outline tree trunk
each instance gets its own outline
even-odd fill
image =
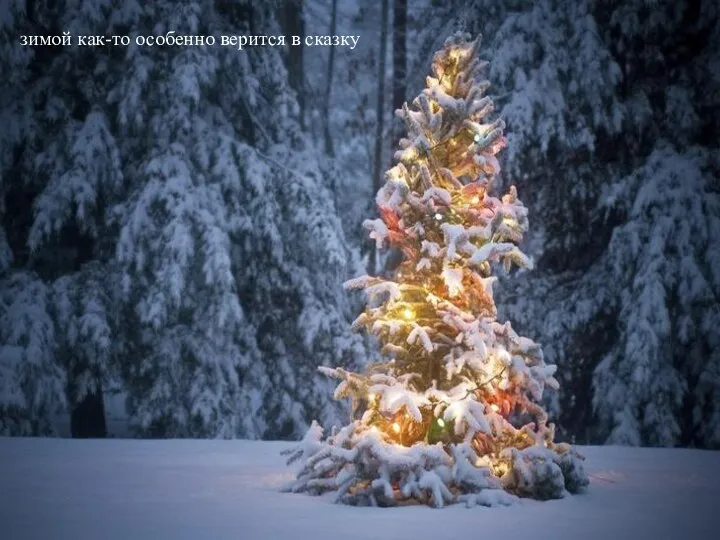
[[[334,156],[334,151],[331,134],[330,121],[330,105],[333,80],[335,53],[335,47],[331,46],[329,50],[325,93],[323,106],[325,151],[329,156]],[[331,17],[329,35],[335,35],[337,31],[337,8],[338,0],[332,0]]]
[[[407,0],[394,0],[393,9],[393,33],[392,37],[393,43],[393,74],[392,111],[402,109],[407,93],[407,62],[406,41],[407,19]],[[403,253],[398,248],[391,248],[385,260],[383,269],[385,274],[394,272],[403,261]],[[392,114],[391,123],[392,142],[391,153],[398,149],[400,139],[404,132],[404,124]]]
[[[107,428],[105,415],[104,400],[102,391],[100,388],[95,392],[88,393],[73,409],[71,415],[71,436],[74,438],[103,438],[107,437]]]
[[[387,44],[389,0],[382,0],[381,9],[380,48],[379,52],[378,73],[378,95],[376,113],[376,131],[374,155],[373,180],[373,195],[379,190],[382,184],[383,172],[383,166],[382,153],[384,134],[385,90],[385,74],[386,66]],[[377,249],[373,243],[370,260],[370,272],[374,274],[379,270],[377,262]]]
[[[302,44],[298,46],[288,45],[287,62],[288,78],[290,86],[295,90],[300,111],[300,123],[305,128],[306,102],[306,94],[304,80],[304,48]],[[303,10],[303,0],[284,0],[282,18],[285,35],[289,38],[291,36],[299,36],[301,39],[301,43],[304,43],[305,31],[305,24]]]
[[[394,0],[393,29],[393,110],[401,109],[406,99],[407,91],[407,55],[406,46],[407,24],[407,0]],[[392,148],[396,148],[403,132],[403,127],[402,123],[398,121],[393,121],[393,135]]]

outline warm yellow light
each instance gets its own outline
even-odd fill
[[[396,434],[400,433],[401,429],[400,425],[396,422],[392,424],[392,429]]]
[[[498,405],[496,404],[491,404],[490,406],[493,411],[497,413],[500,409]]]
[[[375,401],[376,397],[376,394],[372,393],[371,392],[368,396],[368,400],[371,402]]]
[[[435,214],[435,219],[439,221],[440,220],[442,220],[442,214],[438,213]]]
[[[472,198],[471,201],[472,204],[478,204],[480,199],[478,198],[480,197],[476,196]]]
[[[415,314],[413,310],[409,308],[405,308],[402,313],[403,317],[407,320],[411,320],[414,318]]]
[[[443,427],[445,426],[445,423],[443,419],[442,418],[438,418],[437,421],[438,426],[442,428]]]

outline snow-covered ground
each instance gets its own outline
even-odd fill
[[[293,477],[279,453],[289,444],[273,442],[185,440],[120,440],[0,439],[0,536],[3,540],[158,539],[256,540],[423,539],[451,540],[466,538],[555,540],[570,539],[718,539],[717,527],[720,522],[720,452],[610,447],[584,447],[591,484],[586,494],[548,502],[525,501],[511,508],[468,508],[458,505],[437,510],[426,507],[362,508],[334,505],[328,498],[278,492],[281,485]]]

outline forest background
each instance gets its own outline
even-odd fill
[[[342,290],[343,281],[365,272],[391,272],[397,255],[373,253],[361,222],[378,214],[373,201],[403,127],[392,112],[423,86],[433,52],[456,29],[482,35],[491,95],[509,136],[498,191],[514,183],[531,216],[524,250],[535,259],[536,269],[503,275],[496,290],[501,320],[542,344],[548,363],[557,363],[560,391],[545,398],[563,440],[584,443],[720,448],[720,6],[707,0],[536,0],[301,0],[184,2],[3,0],[0,12],[0,292],[0,435],[42,435],[296,439],[315,418],[327,425],[344,422],[347,411],[332,400],[331,383],[316,371],[321,364],[359,369],[377,354],[372,343],[349,329],[361,301]],[[179,35],[359,35],[358,47],[138,47],[21,46],[20,35],[158,35],[173,30]]]

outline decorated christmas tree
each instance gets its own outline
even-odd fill
[[[380,341],[382,358],[363,374],[323,367],[321,371],[340,380],[334,398],[351,400],[354,421],[323,439],[323,429],[314,422],[303,441],[289,452],[291,462],[300,461],[300,471],[287,490],[317,494],[336,490],[338,501],[352,504],[385,506],[415,501],[438,506],[459,501],[481,505],[508,504],[518,496],[549,500],[582,490],[588,483],[579,454],[567,444],[554,444],[554,427],[540,403],[545,387],[557,388],[554,365],[546,365],[540,345],[516,333],[509,323],[498,323],[492,288],[498,263],[508,270],[514,265],[531,268],[531,260],[517,247],[528,227],[527,212],[513,187],[501,198],[490,195],[491,182],[500,169],[496,155],[505,145],[502,119],[491,120],[493,101],[483,94],[490,84],[480,76],[487,64],[478,58],[479,38],[473,41],[464,33],[451,36],[433,58],[432,73],[420,95],[398,112],[408,129],[376,199],[381,218],[363,223],[379,248],[391,246],[403,251],[403,261],[391,279],[365,276],[347,281],[347,289],[363,289],[369,304],[353,325],[366,329]]]

